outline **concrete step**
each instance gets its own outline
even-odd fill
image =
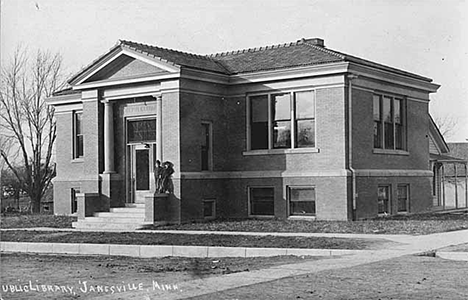
[[[71,223],[72,227],[79,230],[94,231],[129,231],[139,229],[145,227],[145,225],[152,225],[147,223],[141,222],[143,223],[120,223],[98,222],[88,222],[79,220],[81,221]]]
[[[80,220],[80,221],[96,223],[132,223],[134,224],[143,223],[145,219],[144,217],[124,217],[126,218],[120,217],[88,217],[83,220]]]
[[[94,214],[95,217],[110,218],[144,218],[145,214],[140,212],[130,212],[126,213],[118,212],[99,212]]]
[[[110,212],[121,213],[135,213],[133,212],[143,213],[145,212],[145,208],[143,206],[142,208],[138,207],[119,207],[115,208],[110,208]]]
[[[145,208],[145,204],[143,203],[127,203],[126,202],[125,207],[134,208]]]

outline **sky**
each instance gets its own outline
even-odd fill
[[[304,38],[323,38],[328,48],[357,56],[431,78],[442,86],[437,93],[431,95],[430,112],[435,118],[451,118],[457,120],[457,128],[446,141],[466,141],[468,137],[468,0],[252,0],[131,0],[1,0],[1,28],[0,45],[2,62],[8,61],[17,45],[27,46],[29,50],[43,49],[61,53],[64,57],[65,71],[73,75],[99,56],[105,53],[121,39],[156,45],[193,53],[204,54],[292,42]]]

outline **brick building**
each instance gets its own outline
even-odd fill
[[[218,217],[252,217],[309,218],[332,220],[349,220],[375,217],[379,215],[424,211],[432,206],[431,178],[432,174],[429,164],[429,125],[428,111],[429,95],[439,88],[431,79],[325,48],[323,40],[315,38],[284,44],[203,56],[123,40],[70,79],[71,88],[58,92],[48,102],[55,106],[58,130],[57,143],[57,176],[54,182],[55,213],[70,214],[77,210],[81,225],[113,215],[134,213],[133,225],[157,222],[180,222]],[[155,182],[152,172],[155,159],[174,162],[174,194],[154,196]]]

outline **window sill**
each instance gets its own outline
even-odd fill
[[[403,155],[408,156],[409,154],[409,152],[405,150],[398,150],[380,149],[373,149],[373,153],[376,154],[394,155]]]
[[[274,149],[258,150],[254,150],[244,151],[243,154],[245,156],[266,155],[270,155],[289,154],[293,154],[314,153],[318,153],[320,152],[318,148],[295,148],[293,149]]]
[[[71,163],[83,163],[84,161],[84,159],[82,158],[74,158],[76,159],[72,159]]]
[[[248,217],[252,219],[273,219],[276,217],[273,215],[249,215]]]
[[[292,215],[294,216],[290,216],[289,215],[288,220],[316,220],[316,216],[312,215],[306,215],[302,216],[296,215]]]

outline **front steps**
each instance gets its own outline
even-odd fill
[[[81,219],[76,222],[73,222],[72,226],[78,230],[89,231],[130,231],[143,228],[154,223],[149,222],[145,222],[145,204],[126,204],[126,207],[111,208],[109,212],[96,212],[93,217],[86,217],[85,219]]]

